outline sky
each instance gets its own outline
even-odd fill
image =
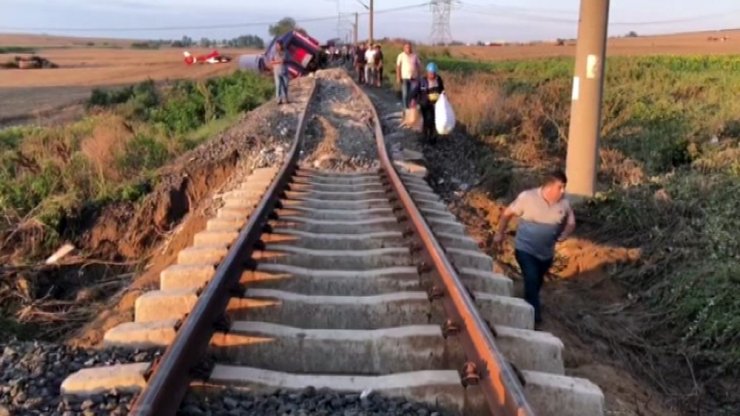
[[[32,0],[0,0],[0,33],[39,33],[78,36],[138,39],[180,39],[184,34],[198,40],[202,37],[223,39],[251,33],[268,39],[268,24],[286,16],[292,17],[313,36],[321,40],[337,37],[338,33],[344,38],[350,33],[355,12],[366,11],[359,0]],[[576,37],[579,0],[456,0],[450,16],[450,27],[453,38],[464,42],[487,41],[529,41]],[[620,36],[632,31],[642,34],[654,34],[732,28],[740,28],[740,0],[697,1],[693,0],[611,0],[609,36]],[[401,37],[423,42],[430,39],[433,15],[427,0],[375,0],[375,38]],[[368,36],[368,16],[360,15],[360,38]]]

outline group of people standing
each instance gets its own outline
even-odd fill
[[[369,42],[366,44],[359,44],[354,49],[353,66],[357,73],[357,83],[379,87],[382,85],[383,73],[383,63],[384,55],[380,44],[372,44]]]

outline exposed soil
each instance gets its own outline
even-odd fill
[[[592,325],[600,325],[601,313],[604,305],[613,305],[616,314],[620,304],[629,300],[629,294],[610,278],[609,269],[617,264],[637,260],[640,251],[634,249],[604,246],[576,236],[558,246],[556,265],[543,290],[545,324],[542,329],[559,337],[564,343],[566,374],[589,379],[601,387],[606,397],[606,415],[640,415],[659,416],[679,414],[648,380],[619,360],[620,353],[607,343],[594,343],[578,329]],[[497,201],[485,187],[491,182],[483,178],[474,162],[486,149],[472,138],[458,131],[447,137],[440,138],[436,145],[421,144],[419,133],[399,128],[400,120],[398,113],[400,109],[396,95],[388,90],[370,89],[369,93],[377,108],[384,125],[387,140],[391,146],[423,152],[426,166],[429,171],[427,179],[447,203],[452,212],[467,226],[468,233],[478,241],[485,252],[494,256],[497,268],[515,280],[515,292],[521,293],[519,272],[513,260],[513,240],[506,244],[502,252],[495,252],[491,243],[499,217],[505,206],[503,201]],[[535,183],[529,178],[517,178],[517,186],[525,187]],[[629,331],[629,322],[624,322],[624,330]]]
[[[117,255],[147,261],[141,273],[103,305],[97,318],[70,337],[70,343],[79,346],[89,346],[98,344],[106,330],[120,323],[132,320],[135,300],[142,292],[158,288],[160,271],[175,261],[179,251],[191,245],[195,234],[205,228],[206,221],[213,216],[220,205],[219,195],[237,186],[240,180],[256,168],[271,166],[281,162],[293,139],[298,116],[305,103],[312,79],[306,78],[290,84],[295,103],[285,106],[277,106],[273,101],[250,112],[231,128],[166,167],[161,185],[149,196],[135,213],[118,208],[108,210],[95,220],[86,236],[89,245],[94,247],[115,246]]]

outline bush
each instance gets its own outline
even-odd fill
[[[37,52],[37,49],[32,47],[18,46],[2,46],[4,47],[0,47],[0,54],[11,53],[19,53],[32,54]]]
[[[127,143],[123,154],[118,158],[117,163],[121,171],[128,175],[137,176],[146,171],[158,168],[168,161],[171,156],[167,147],[165,144],[151,137],[142,135],[137,135],[134,139]]]
[[[136,49],[140,49],[153,50],[161,48],[159,43],[145,42],[134,42],[131,44],[131,48]]]
[[[171,133],[182,134],[194,129],[206,122],[205,115],[204,97],[195,91],[195,85],[191,82],[181,82],[175,86],[168,96],[164,104],[154,112],[153,117],[155,121],[163,123]]]
[[[106,107],[124,103],[130,99],[134,95],[134,90],[133,86],[129,86],[121,88],[108,90],[99,88],[93,89],[90,99],[88,100],[87,107]]]

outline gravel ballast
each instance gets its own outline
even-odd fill
[[[159,352],[155,350],[139,351],[126,351],[118,349],[97,350],[76,348],[58,344],[46,343],[11,341],[0,345],[0,416],[9,415],[125,415],[133,395],[113,392],[103,395],[95,395],[89,398],[64,397],[60,396],[60,385],[67,376],[81,369],[98,366],[152,361]]]
[[[181,416],[234,415],[271,416],[275,415],[318,416],[446,416],[451,414],[435,407],[396,398],[390,398],[371,393],[341,393],[334,391],[309,387],[299,391],[280,390],[270,394],[258,394],[229,391],[219,395],[204,396],[192,394],[185,399],[178,412]]]

